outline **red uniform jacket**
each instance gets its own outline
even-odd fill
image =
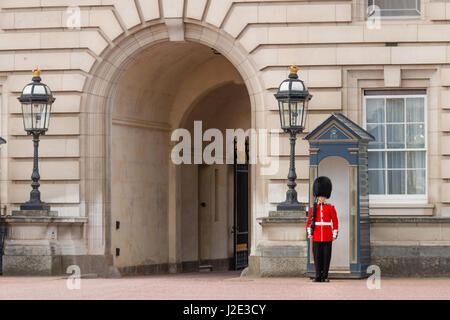
[[[337,238],[338,232],[338,221],[336,211],[334,206],[324,203],[322,204],[318,203],[317,206],[314,232],[312,240],[321,242],[332,241],[332,237]],[[308,235],[312,234],[310,226],[312,218],[312,205],[309,211],[309,216],[306,227]]]

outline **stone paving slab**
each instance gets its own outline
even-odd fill
[[[366,280],[337,279],[327,283],[314,283],[306,278],[239,278],[239,272],[209,273],[194,273],[155,275],[117,278],[113,279],[95,278],[81,279],[81,288],[77,290],[69,290],[66,285],[68,280],[62,277],[0,277],[0,299],[47,299],[51,300],[58,299],[148,299],[169,300],[173,299],[188,300],[214,300],[218,299],[229,300],[292,300],[317,299],[450,299],[450,278],[385,278],[381,280],[381,288],[369,290],[366,284]]]

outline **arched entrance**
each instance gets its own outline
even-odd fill
[[[194,105],[209,92],[227,83],[245,84],[251,107],[251,128],[258,128],[256,112],[263,110],[263,91],[254,65],[247,53],[234,39],[211,26],[184,23],[185,42],[171,42],[167,28],[161,25],[143,26],[117,40],[117,45],[109,47],[92,69],[85,86],[82,107],[81,126],[83,134],[82,153],[85,159],[81,165],[83,174],[81,196],[88,219],[85,230],[88,252],[93,258],[103,260],[106,267],[114,265],[126,272],[168,270],[173,273],[182,270],[182,214],[180,166],[175,166],[168,162],[162,163],[163,153],[169,159],[169,151],[175,143],[170,144],[170,133],[173,128],[179,128]],[[131,229],[127,232],[123,225],[113,214],[113,197],[121,191],[113,190],[113,171],[114,143],[131,149],[144,159],[151,148],[159,148],[160,159],[154,157],[151,167],[160,174],[156,181],[159,187],[151,186],[159,196],[158,201],[141,200],[140,205],[148,211],[163,207],[165,214],[154,220],[136,214],[129,223],[139,226],[141,234],[149,234],[150,230],[166,229],[168,235],[137,241],[134,246],[116,247],[114,239],[126,241]],[[120,130],[139,137],[138,131],[158,132],[147,139],[149,149],[128,145],[126,136],[120,134]],[[130,212],[136,202],[129,199],[146,197],[141,193],[147,189],[138,184],[134,188],[135,193],[124,202],[124,209]],[[120,249],[119,258],[128,255],[138,257],[139,262],[119,264],[115,260],[116,248]],[[214,70],[197,67],[208,60],[206,56],[219,58],[223,63],[214,64]],[[251,193],[249,216],[255,214],[259,193]],[[149,256],[145,241],[158,241],[159,245]],[[144,166],[138,160],[134,170],[121,170],[140,179],[138,168]],[[249,182],[252,191],[259,178],[255,174],[256,170],[251,170]],[[133,94],[128,94],[128,99],[119,97],[120,92],[128,88]],[[250,234],[255,234],[256,226],[250,223]],[[146,110],[137,100],[149,102]],[[127,105],[131,113],[121,113]],[[116,105],[121,117],[114,114]],[[119,156],[130,158],[128,153]],[[132,236],[138,238],[134,229]],[[210,49],[215,48],[220,56]],[[185,77],[197,73],[196,77]],[[115,131],[113,127],[123,127]],[[145,68],[151,66],[152,72]],[[198,76],[203,72],[204,78]],[[134,155],[135,160],[141,159]],[[177,89],[171,91],[166,88]]]
[[[251,126],[251,104],[248,92],[241,76],[233,66],[224,56],[204,45],[192,42],[162,42],[143,50],[123,72],[111,97],[111,214],[111,249],[114,265],[123,273],[149,273],[169,270],[173,272],[198,270],[199,265],[205,264],[215,271],[232,268],[233,246],[233,193],[232,164],[199,165],[176,165],[171,162],[171,150],[174,145],[170,140],[172,131],[183,126],[191,132],[193,144],[196,137],[193,128],[194,121],[202,121],[203,131],[213,127],[221,131],[225,141],[225,130],[239,128],[246,130]],[[207,210],[198,203],[202,196],[211,199]]]

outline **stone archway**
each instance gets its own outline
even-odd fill
[[[220,52],[233,67],[248,91],[251,108],[251,127],[257,127],[255,116],[256,109],[262,107],[257,105],[255,101],[262,101],[262,92],[255,69],[246,52],[231,38],[217,30],[202,26],[185,24],[186,42],[170,42],[166,28],[159,25],[137,31],[131,36],[126,37],[115,47],[104,53],[104,60],[96,64],[92,70],[92,75],[85,87],[82,127],[86,132],[84,144],[85,161],[82,165],[84,177],[82,193],[86,211],[89,221],[86,227],[89,255],[105,255],[107,265],[113,264],[113,255],[115,251],[112,234],[114,230],[115,222],[112,212],[112,183],[112,158],[113,125],[134,126],[167,132],[183,120],[181,116],[188,110],[192,103],[185,103],[187,99],[181,103],[183,112],[170,112],[168,118],[160,119],[157,113],[151,114],[159,121],[142,122],[131,119],[113,119],[114,115],[112,106],[123,103],[133,103],[129,100],[121,101],[117,94],[121,88],[120,81],[131,67],[139,62],[137,58],[147,50],[171,45],[188,46],[196,43],[200,44],[209,51],[213,48]],[[168,217],[168,238],[167,245],[169,270],[177,271],[181,262],[180,211],[180,203],[177,197],[179,190],[177,183],[178,169],[169,165],[167,176],[169,198],[167,203]],[[174,75],[182,66],[165,62],[159,65],[165,65],[164,73]],[[220,86],[220,82],[205,81],[211,88],[203,88],[205,93],[215,86]],[[252,174],[251,185],[255,184],[255,178]],[[191,62],[199,58],[194,53]],[[200,97],[186,97],[194,100]],[[178,103],[175,96],[173,103]],[[152,260],[146,264],[154,264]],[[142,92],[143,96],[149,93]]]

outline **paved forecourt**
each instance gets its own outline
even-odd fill
[[[321,299],[450,299],[450,278],[381,278],[381,289],[368,289],[367,280],[333,280],[329,283],[312,283],[308,278],[239,278],[239,272],[214,273],[197,273],[171,274],[116,278],[93,278],[81,279],[80,289],[68,289],[66,278],[58,277],[0,277],[0,299],[164,299],[179,299],[183,300],[204,299],[229,299],[238,300],[253,299],[257,300]]]

